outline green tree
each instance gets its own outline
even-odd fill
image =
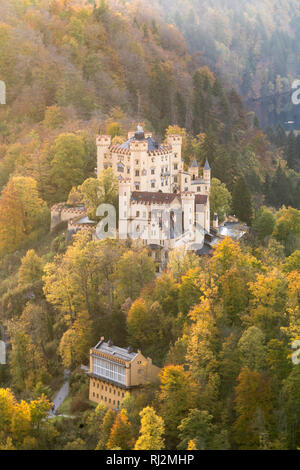
[[[118,271],[119,289],[121,294],[125,299],[129,297],[133,300],[137,298],[143,286],[155,278],[155,264],[153,258],[149,256],[147,250],[135,251],[130,250],[123,254],[118,264]]]
[[[34,250],[28,250],[25,256],[21,260],[21,265],[18,272],[18,281],[20,285],[31,284],[38,281],[41,281],[43,273],[43,263],[42,259],[38,256]]]
[[[238,383],[235,389],[235,400],[237,418],[233,426],[235,440],[240,449],[258,449],[260,445],[260,436],[270,431],[273,407],[274,407],[274,399],[272,387],[271,378],[267,373],[260,373],[255,370],[251,371],[247,366],[242,368],[238,378]]]
[[[181,421],[192,407],[195,402],[195,384],[191,379],[189,373],[184,371],[184,367],[170,365],[162,369],[160,373],[160,379],[161,381],[159,397],[160,408],[160,412],[165,423],[167,440],[169,445],[173,448],[178,444],[178,427]]]
[[[242,335],[238,343],[238,349],[241,357],[241,361],[243,366],[248,366],[251,370],[255,369],[259,371],[263,369],[265,365],[266,357],[266,351],[264,334],[258,327],[252,326],[245,330]]]
[[[77,188],[77,192],[79,197],[79,200],[84,203],[89,210],[89,216],[93,219],[97,219],[96,214],[97,207],[101,204],[112,204],[116,209],[118,206],[118,182],[116,177],[112,169],[108,168],[103,170],[98,176],[98,178],[89,178],[83,182],[83,184]],[[72,191],[68,197],[72,195]]]
[[[272,235],[275,225],[275,218],[273,214],[270,210],[265,207],[262,207],[259,211],[255,218],[253,222],[253,227],[257,232],[260,239],[262,240],[266,237]]]
[[[283,266],[283,271],[287,273],[294,271],[300,271],[300,250],[297,250],[288,257],[288,259],[287,257]]]
[[[112,427],[115,421],[116,415],[116,413],[110,409],[108,409],[105,414],[101,425],[99,431],[99,435],[100,437],[97,445],[96,450],[104,450],[106,449],[106,445],[109,438]]]
[[[92,326],[89,315],[88,313],[83,311],[79,313],[71,328],[65,332],[61,339],[59,347],[59,352],[63,363],[66,368],[72,368],[86,362],[86,358],[90,347],[92,330]]]
[[[215,213],[219,214],[218,215],[219,222],[224,222],[225,218],[229,213],[231,208],[232,199],[230,193],[226,187],[226,185],[216,178],[212,178],[211,182],[210,197],[210,213],[212,218]]]
[[[58,106],[54,105],[46,108],[44,122],[45,127],[49,128],[50,129],[55,129],[59,128],[62,124],[63,122],[63,118],[61,113],[61,109]]]
[[[284,409],[287,422],[288,448],[296,449],[299,448],[300,442],[300,396],[299,392],[300,388],[300,365],[295,365],[287,378],[284,382],[282,393],[282,408]]]
[[[241,221],[245,222],[250,226],[252,222],[253,211],[252,206],[252,201],[251,194],[248,187],[244,177],[240,177],[236,182],[233,187],[232,200],[232,208],[233,212]]]
[[[187,449],[188,445],[191,440],[194,441],[197,448],[197,450],[207,450],[210,446],[210,442],[214,428],[212,423],[213,417],[205,410],[201,411],[197,409],[193,409],[189,411],[189,412],[187,417],[182,420],[179,426],[178,425],[180,442],[177,449]]]
[[[32,178],[28,177],[14,176],[2,190],[0,201],[0,254],[5,254],[10,253],[26,245],[30,241],[36,240],[40,234],[44,232],[48,225],[49,212],[45,203],[39,196],[37,189],[37,182]]]
[[[296,209],[291,207],[287,208],[283,207],[277,214],[276,219],[276,224],[274,230],[273,235],[280,243],[284,244],[287,256],[289,255],[294,251],[299,249],[300,245],[300,211]]]
[[[56,187],[56,201],[65,201],[72,187],[81,184],[84,179],[85,173],[85,158],[86,150],[83,136],[68,133],[64,133],[57,137],[54,144],[51,148],[50,152],[52,157],[51,164],[53,183]]]

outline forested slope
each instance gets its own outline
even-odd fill
[[[168,25],[144,3],[22,0],[0,0],[0,78],[7,84],[7,105],[0,106],[0,319],[6,333],[8,363],[0,368],[0,449],[299,449],[299,365],[292,361],[292,342],[299,338],[300,245],[299,180],[297,153],[300,141],[280,128],[263,133],[256,115],[246,109],[231,82],[224,86],[215,66],[216,57],[201,58],[200,62],[188,51],[184,37],[175,26]],[[99,203],[117,201],[117,181],[110,168],[95,179],[96,154],[95,137],[99,131],[109,133],[115,142],[120,142],[138,121],[162,140],[169,133],[182,133],[185,166],[195,156],[201,166],[207,157],[212,167],[211,208],[222,219],[231,212],[253,227],[241,244],[226,237],[208,258],[179,250],[171,253],[167,270],[157,279],[154,261],[146,251],[127,240],[94,240],[89,231],[81,231],[67,244],[64,224],[49,234],[49,209],[54,202],[84,202],[93,217]],[[118,415],[101,403],[94,409],[88,399],[88,379],[79,366],[88,363],[89,348],[103,335],[121,346],[139,348],[162,368],[158,383],[146,386],[136,399],[126,395]],[[46,419],[51,399],[62,383],[64,368],[72,369],[70,395],[61,412],[72,415],[72,419]],[[206,15],[217,2],[203,2]]]
[[[226,85],[234,86],[243,96],[249,106],[257,112],[264,126],[268,125],[272,126],[291,120],[296,120],[296,128],[300,129],[300,109],[291,104],[291,86],[293,81],[300,76],[300,65],[298,56],[300,36],[300,9],[298,0],[277,0],[273,1],[247,0],[236,1],[232,0],[177,0],[170,2],[166,0],[157,0],[155,4],[159,13],[167,22],[172,23],[183,33],[187,41],[189,51],[198,64],[206,63],[222,80]]]

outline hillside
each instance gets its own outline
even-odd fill
[[[183,33],[194,61],[200,65],[205,63],[219,76],[225,86],[234,86],[242,95],[248,106],[256,112],[263,126],[275,126],[279,123],[283,124],[288,121],[295,120],[295,128],[300,130],[300,115],[299,106],[293,106],[291,101],[292,83],[300,76],[300,65],[298,55],[300,35],[300,8],[298,0],[276,0],[272,1],[248,0],[177,0],[170,2],[166,0],[156,0],[157,14],[163,17],[167,22],[175,25]]]
[[[0,49],[0,78],[7,84],[7,105],[0,108],[0,187],[4,187],[12,174],[33,177],[36,181],[39,194],[48,205],[67,199],[70,190],[94,174],[95,162],[94,138],[99,131],[110,133],[115,139],[126,136],[127,131],[132,129],[138,120],[143,121],[146,128],[162,139],[169,124],[185,128],[188,134],[184,157],[187,164],[195,153],[201,165],[209,157],[214,176],[220,179],[232,191],[235,180],[241,175],[245,176],[251,192],[257,196],[257,205],[261,204],[266,196],[264,186],[265,174],[269,175],[275,196],[268,202],[277,207],[284,203],[299,207],[298,174],[285,167],[280,148],[272,147],[261,131],[256,116],[245,109],[238,94],[229,87],[225,87],[207,66],[213,63],[213,58],[201,62],[201,66],[189,52],[184,38],[177,28],[162,21],[144,5],[115,1],[94,3],[81,1],[23,1],[1,0]],[[287,192],[277,191],[278,183],[275,173],[279,163],[282,167],[282,177]]]
[[[286,133],[282,126],[264,131],[256,113],[243,104],[242,97],[252,99],[264,92],[259,67],[268,72],[267,89],[279,72],[281,58],[275,68],[276,54],[287,53],[279,48],[276,37],[292,38],[292,13],[287,2],[252,1],[261,15],[260,21],[247,1],[156,1],[156,8],[143,0],[128,2],[121,0],[0,0],[0,80],[7,84],[7,105],[0,105],[0,339],[6,343],[5,362],[0,355],[0,450],[112,450],[151,450],[300,449],[299,396],[300,368],[294,348],[300,332],[300,136]],[[98,221],[97,208],[101,203],[118,205],[119,187],[115,170],[124,156],[123,174],[147,177],[151,194],[146,193],[142,210],[136,203],[142,192],[132,197],[125,184],[124,221],[141,218],[152,229],[155,220],[147,215],[150,198],[167,202],[157,220],[159,226],[163,210],[173,212],[181,198],[189,201],[182,220],[193,228],[199,218],[192,219],[197,208],[195,193],[205,210],[206,237],[212,240],[211,250],[202,252],[165,246],[149,243],[148,248],[131,239],[96,239],[93,228],[80,229],[73,237],[66,236],[68,221],[62,221],[50,232],[50,207],[59,202],[73,219],[74,207],[84,203],[89,218]],[[217,234],[215,212],[222,223],[230,214],[249,225],[239,241]],[[110,134],[115,165],[107,168],[108,146],[103,151],[103,164],[96,179],[96,134]],[[169,134],[176,144],[181,134],[184,170],[191,164],[190,187],[186,187],[189,173],[178,167],[178,146],[171,150],[153,140],[166,141]],[[166,165],[173,163],[181,177],[180,193],[160,177],[175,175]],[[70,387],[67,398],[53,410],[52,400],[70,376]],[[146,138],[141,128],[122,149],[118,146],[139,123],[154,136]],[[149,172],[142,157],[139,161],[130,147],[150,149]],[[280,87],[289,75],[286,68],[276,82]],[[257,52],[250,75],[248,55]],[[87,375],[90,348],[95,345],[90,371]],[[271,47],[273,34],[276,48],[269,55],[263,47]],[[152,360],[158,375],[148,376]],[[151,186],[154,173],[162,186]],[[299,71],[294,55],[292,73]],[[70,226],[83,223],[69,219]]]

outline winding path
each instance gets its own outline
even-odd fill
[[[68,395],[70,393],[69,392],[70,370],[66,369],[64,372],[64,382],[62,386],[55,397],[52,401],[54,406],[53,408],[49,413],[48,417],[50,418],[56,416],[56,412]]]

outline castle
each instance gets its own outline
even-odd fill
[[[100,135],[96,137],[97,153],[97,176],[103,169],[112,168],[118,179],[119,185],[119,220],[118,235],[119,239],[133,238],[138,243],[148,248],[156,263],[157,272],[163,271],[167,264],[170,250],[183,246],[200,254],[210,253],[212,246],[215,242],[218,225],[217,214],[213,219],[213,229],[210,225],[210,203],[209,198],[211,182],[211,170],[207,159],[204,165],[202,174],[200,177],[198,164],[195,157],[186,171],[182,157],[182,135],[167,135],[167,144],[160,144],[153,138],[151,133],[143,131],[142,127],[138,126],[136,132],[128,132],[128,139],[119,145],[113,145],[109,135]],[[87,216],[87,210],[84,206],[70,207],[64,203],[58,203],[51,208],[51,231],[62,222],[68,222],[67,239],[71,239],[73,234],[86,227],[96,225]]]
[[[196,158],[185,172],[181,153],[182,149],[182,137],[178,135],[167,135],[167,144],[160,144],[154,140],[151,133],[145,133],[139,125],[137,131],[128,133],[128,140],[119,145],[112,145],[110,135],[101,135],[96,137],[97,153],[97,174],[107,168],[112,168],[119,179],[119,238],[127,238],[128,234],[152,250],[154,259],[158,264],[158,271],[162,270],[167,263],[169,250],[183,245],[187,248],[197,250],[203,246],[205,234],[210,234],[210,213],[209,198],[211,179],[211,170],[207,159],[204,166],[202,177],[199,177],[199,170]],[[200,228],[195,235],[196,224]]]

